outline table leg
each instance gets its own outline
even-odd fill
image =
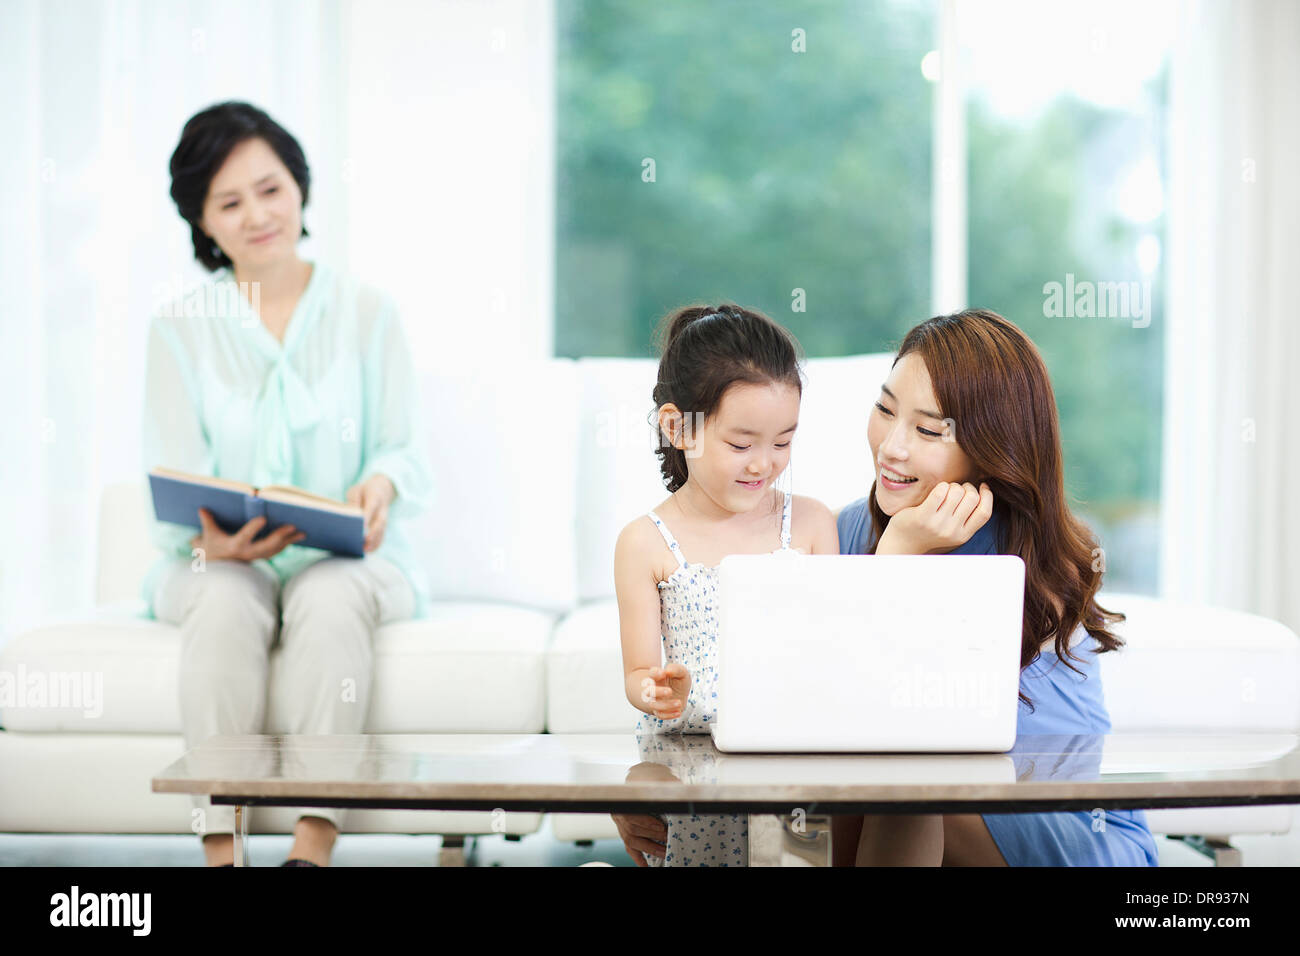
[[[795,814],[750,814],[748,818],[748,866],[831,866],[831,818],[827,815],[809,816],[800,811]]]
[[[240,867],[248,865],[246,859],[246,844],[248,807],[236,804],[234,812],[235,820],[233,845],[234,855],[234,867]]]
[[[465,843],[465,837],[461,835],[444,835],[442,845],[439,852],[439,867],[464,867],[468,865]]]

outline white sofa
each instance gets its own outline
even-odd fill
[[[432,585],[432,618],[387,626],[380,631],[368,733],[585,733],[630,731],[638,714],[624,698],[612,568],[613,543],[622,526],[666,497],[653,452],[652,360],[556,359],[422,369],[422,395],[437,486],[436,505],[419,519],[419,538]],[[174,627],[140,618],[139,583],[154,555],[147,535],[148,499],[144,480],[105,488],[100,505],[97,607],[64,613],[38,628],[11,636],[0,649],[0,671],[103,673],[103,713],[43,707],[9,708],[0,714],[0,832],[186,833],[191,827],[188,797],[150,793],[150,777],[183,753],[177,688],[178,634]],[[1266,749],[1289,750],[1300,727],[1300,641],[1283,625],[1255,616],[1107,592],[1103,604],[1130,614],[1119,628],[1129,647],[1101,658],[1104,687],[1115,731],[1269,732]],[[865,494],[872,473],[864,422],[892,357],[873,355],[809,361],[790,487],[837,508]],[[1152,828],[1162,833],[1214,836],[1288,831],[1294,814],[1290,805],[1149,811]],[[450,838],[497,831],[488,813],[359,810],[349,813],[350,832],[440,833]],[[556,814],[551,829],[561,839],[583,840],[616,835],[607,815]],[[286,808],[256,808],[251,815],[252,832],[290,832],[294,820]],[[541,815],[515,812],[504,817],[508,836],[535,832]],[[1155,769],[1136,756],[1108,758],[1115,769]],[[283,731],[282,714],[269,713],[266,732]]]

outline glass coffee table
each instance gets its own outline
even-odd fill
[[[248,807],[263,806],[599,813],[741,813],[749,815],[748,866],[830,864],[830,816],[842,813],[983,813],[1300,804],[1300,737],[1294,734],[1021,736],[1008,754],[734,754],[718,752],[709,735],[605,734],[279,736],[264,735],[212,737],[152,778],[153,792],[199,794],[236,809],[235,864],[245,865]]]

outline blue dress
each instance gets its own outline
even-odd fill
[[[1095,653],[1098,643],[1080,626],[1078,642],[1071,644],[1072,653],[1083,661],[1069,660],[1082,674],[1066,666],[1051,649],[1045,651],[1021,672],[1020,689],[1033,703],[1033,709],[1019,700],[1016,747],[1010,752],[1018,778],[1051,779],[1095,776],[1100,764],[1100,737],[1111,730]],[[1143,810],[1100,810],[1091,811],[982,814],[983,820],[1007,863],[1012,866],[1158,866],[1158,853]],[[865,554],[873,539],[868,498],[863,498],[843,508],[837,521],[841,554]],[[1030,735],[1056,735],[1050,748],[1067,755],[1058,767],[1036,769],[1033,755],[1020,750],[1020,738]],[[997,554],[997,514],[952,554]]]

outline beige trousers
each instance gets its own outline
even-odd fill
[[[299,571],[281,587],[273,570],[263,562],[208,561],[202,571],[192,569],[190,558],[179,558],[162,573],[153,599],[156,618],[180,627],[182,636],[179,684],[182,725],[187,750],[214,735],[283,734],[363,734],[370,700],[374,635],[379,625],[412,617],[415,597],[402,571],[383,558],[370,553],[363,558],[327,557]],[[211,804],[208,796],[194,795],[194,829],[201,834],[234,833],[234,807]],[[298,815],[325,818],[342,830],[343,809],[303,807]],[[279,645],[275,685],[268,687],[270,651]],[[268,707],[275,725],[267,728]]]

